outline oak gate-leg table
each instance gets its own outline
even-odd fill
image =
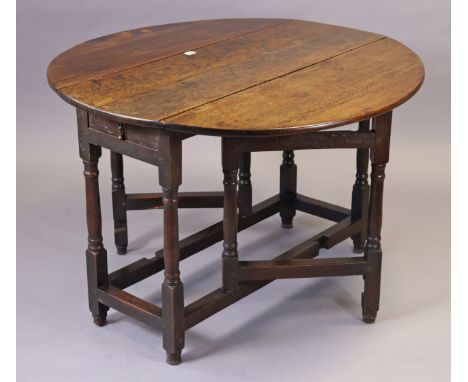
[[[97,325],[105,325],[108,308],[113,308],[163,331],[163,346],[170,364],[180,364],[185,331],[210,316],[276,279],[285,278],[362,275],[365,281],[362,297],[363,320],[368,323],[374,321],[379,307],[380,277],[382,253],[380,241],[384,176],[389,153],[392,110],[415,94],[423,82],[424,68],[416,54],[400,43],[382,35],[336,26],[304,21],[280,19],[226,19],[189,22],[144,28],[117,33],[80,44],[57,56],[48,67],[48,83],[62,98],[76,107],[78,120],[79,152],[84,164],[88,237],[86,256],[90,310]],[[112,273],[108,272],[106,251],[103,246],[98,178],[98,163],[102,147],[111,150],[115,235],[118,253],[125,253],[127,245],[126,210],[164,208],[164,248],[151,258],[143,258]],[[294,149],[357,149],[357,170],[350,210],[297,193]],[[237,251],[237,232],[279,212],[284,228],[291,227],[296,209],[337,223],[270,261],[239,261]],[[177,193],[182,181],[182,140],[198,134],[221,137],[224,192]],[[186,306],[178,262],[223,239],[222,265],[223,279],[221,288]],[[283,150],[283,162],[280,169],[280,194],[252,207],[250,176],[250,152]],[[122,154],[158,166],[162,194],[126,194],[123,182]],[[178,208],[202,208],[224,207],[223,221],[179,241]],[[164,269],[161,308],[129,293],[124,289]],[[355,252],[364,255],[342,258],[314,259],[322,248],[330,248],[348,238],[353,238]],[[333,129],[358,122],[358,130]],[[367,178],[369,158],[372,164],[370,191]]]

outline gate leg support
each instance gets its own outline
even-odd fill
[[[383,194],[386,162],[388,164],[392,113],[388,112],[386,114],[379,116],[373,120],[373,128],[375,132],[375,145],[371,153],[372,170],[371,175],[371,185],[369,209],[368,234],[365,252],[365,256],[367,260],[366,274],[364,276],[365,284],[362,299],[362,305],[363,321],[366,323],[374,323],[379,308],[382,258],[381,239],[382,214],[383,206]]]
[[[352,194],[351,217],[352,221],[356,221],[362,218],[362,228],[360,233],[352,236],[354,250],[353,248],[354,253],[363,253],[367,234],[367,221],[368,217],[369,195],[368,173],[369,157],[369,148],[364,149],[357,149],[356,160],[356,179],[353,187]],[[370,126],[370,120],[359,122],[359,129],[357,130],[364,132],[369,130]]]
[[[292,222],[296,212],[294,205],[294,198],[296,197],[297,179],[297,167],[294,161],[294,150],[283,151],[283,161],[280,167],[280,192],[281,202],[280,215],[283,228],[292,228],[293,224]]]
[[[223,139],[222,148],[222,162],[224,178],[224,201],[223,224],[223,242],[222,265],[223,274],[222,278],[224,291],[233,291],[239,289],[238,280],[238,270],[239,268],[237,246],[238,217],[237,204],[238,199],[237,190],[237,175],[239,167],[239,153],[236,143],[229,143],[229,139]]]
[[[113,213],[114,225],[114,237],[118,255],[123,255],[127,253],[128,240],[127,221],[126,198],[123,174],[123,161],[122,154],[111,151],[112,192]]]

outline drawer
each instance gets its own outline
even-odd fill
[[[97,114],[89,113],[89,128],[119,139],[123,141],[127,141],[150,148],[157,149],[159,141],[159,129],[150,127],[139,126],[128,124],[121,124],[118,122]]]

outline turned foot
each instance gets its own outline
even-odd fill
[[[377,315],[377,311],[370,311],[366,305],[365,300],[365,296],[363,292],[362,296],[361,301],[362,310],[363,322],[367,324],[369,324],[374,323]]]
[[[356,243],[353,248],[353,253],[358,254],[359,254],[363,253],[365,248],[360,244],[356,245]]]
[[[292,219],[293,221],[292,217],[291,219],[286,218],[282,218],[282,228],[287,229],[293,228],[293,224]]]
[[[177,352],[179,353],[167,353],[167,357],[166,362],[170,365],[177,365],[181,363],[182,362],[181,357],[181,352]]]
[[[369,324],[374,323],[376,318],[376,314],[372,315],[364,315],[363,313],[363,322],[367,324]]]
[[[105,326],[107,324],[107,320],[105,316],[97,315],[93,315],[93,320],[94,324],[95,324],[100,327]]]
[[[124,247],[117,247],[117,254],[120,255],[126,255],[127,253],[127,248],[126,246]]]

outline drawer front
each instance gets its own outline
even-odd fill
[[[150,148],[157,149],[159,141],[159,129],[155,128],[131,125],[129,124],[122,124],[122,128],[119,128],[120,124],[117,122],[95,114],[89,113],[89,128],[119,139],[123,141],[127,141]]]

